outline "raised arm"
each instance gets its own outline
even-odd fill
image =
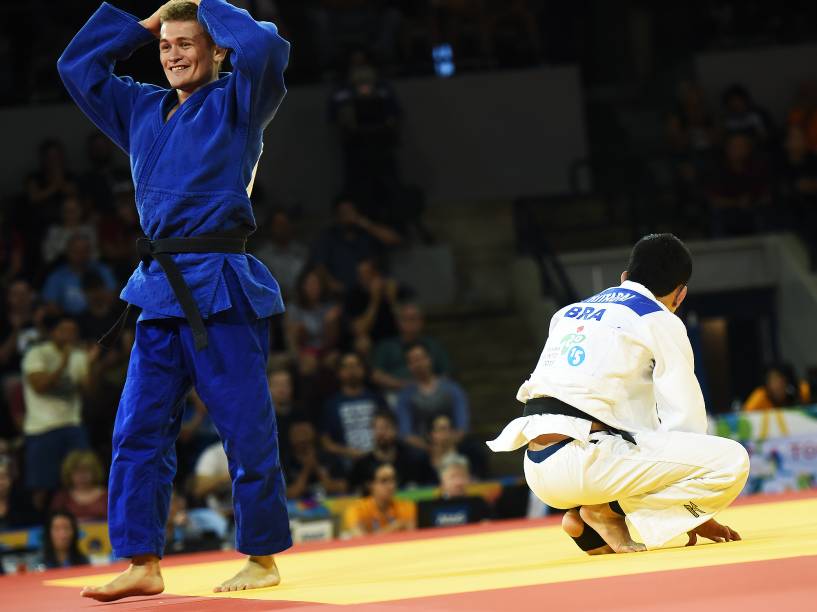
[[[250,88],[250,112],[252,122],[263,127],[272,119],[286,91],[283,75],[289,56],[289,43],[278,34],[277,27],[272,23],[254,20],[247,11],[233,6],[224,0],[199,0],[199,20],[218,46],[231,49],[230,60],[235,70],[241,76],[248,80]]]
[[[142,26],[137,18],[104,2],[73,39],[57,62],[58,71],[71,97],[94,124],[127,153],[129,149],[129,126],[135,101],[143,86],[136,83],[129,77],[118,77],[112,73],[116,61],[126,59],[137,49],[154,40],[154,36],[147,28]]]
[[[652,342],[655,361],[653,379],[659,417],[661,421],[660,429],[664,431],[682,431],[694,433],[706,433],[708,424],[703,395],[694,370],[694,359],[692,349],[683,323],[673,315],[661,313],[661,320],[656,319],[651,326]]]

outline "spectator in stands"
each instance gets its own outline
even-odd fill
[[[341,311],[340,306],[330,297],[328,287],[322,275],[315,269],[306,269],[298,280],[294,303],[290,302],[286,314],[286,326],[289,345],[299,358],[308,355],[320,360],[336,347],[339,339]]]
[[[38,340],[39,332],[35,320],[35,299],[33,290],[27,281],[21,279],[11,282],[6,291],[5,298],[5,308],[0,311],[0,393],[0,437],[17,437],[21,431],[24,412],[22,379],[20,373],[22,356],[30,345]]]
[[[810,255],[812,270],[817,269],[817,208],[817,154],[809,149],[803,128],[797,125],[791,125],[788,129],[784,147],[784,153],[778,173],[779,182],[778,190],[787,211],[787,226],[799,234]]]
[[[66,456],[73,450],[87,448],[87,437],[81,423],[82,391],[92,388],[100,346],[95,345],[87,352],[78,346],[78,328],[74,320],[68,317],[49,316],[44,319],[43,324],[49,335],[47,341],[34,346],[26,353],[22,363],[26,412],[23,427],[26,451],[26,485],[34,494],[35,505],[40,509],[45,507],[47,494],[58,487],[60,467]]]
[[[317,436],[314,426],[308,421],[293,421],[288,428],[288,445],[291,449],[291,454],[287,462],[282,464],[288,485],[286,494],[289,499],[301,499],[306,498],[319,499],[328,495],[336,495],[345,493],[347,489],[343,466],[337,457],[319,450]]]
[[[208,550],[221,550],[227,539],[229,526],[228,522],[222,515],[207,508],[196,508],[188,509],[188,500],[180,490],[174,488],[171,496],[165,535],[165,554],[175,554]]]
[[[83,234],[74,234],[69,238],[66,250],[66,263],[56,268],[46,279],[42,293],[44,300],[57,306],[67,313],[73,315],[79,315],[87,310],[87,303],[82,288],[82,279],[85,273],[93,271],[100,276],[109,290],[115,290],[118,283],[108,266],[92,259],[92,243]]]
[[[115,204],[115,191],[132,185],[130,174],[127,168],[116,163],[114,145],[108,137],[99,131],[94,131],[88,137],[86,143],[86,153],[89,166],[89,170],[82,175],[79,182],[81,192],[90,206],[90,213],[97,215],[110,214],[114,212]]]
[[[105,334],[116,322],[121,314],[121,305],[115,293],[106,283],[103,277],[96,270],[89,270],[82,276],[82,288],[87,308],[77,319],[81,338],[95,342]]]
[[[726,89],[722,95],[723,117],[723,126],[727,135],[739,133],[750,136],[756,143],[762,147],[769,145],[774,137],[774,127],[769,113],[757,105],[746,88],[739,84],[733,84]]]
[[[750,394],[743,406],[743,410],[748,411],[765,410],[773,408],[780,408],[797,406],[809,403],[811,399],[811,391],[807,382],[798,379],[793,368],[790,364],[781,363],[769,366],[766,371],[764,385],[757,388]]]
[[[357,268],[358,282],[346,295],[343,310],[348,323],[348,328],[354,338],[365,337],[369,338],[373,344],[397,334],[396,311],[400,301],[408,298],[411,293],[394,279],[384,275],[378,262],[373,258],[368,258],[359,262]]]
[[[35,295],[31,285],[25,280],[19,279],[14,281],[7,287],[5,298],[5,304],[0,321],[0,373],[19,373],[22,356],[29,344],[36,339],[38,334],[35,321]]]
[[[313,259],[323,273],[327,274],[331,289],[335,292],[342,292],[352,288],[358,280],[357,267],[360,262],[377,254],[385,247],[395,246],[401,242],[400,236],[393,230],[371,220],[360,213],[353,199],[347,195],[341,195],[334,201],[334,223],[324,231],[317,241],[313,255]]]
[[[426,450],[428,446],[428,429],[433,415],[447,414],[454,426],[453,436],[457,443],[463,439],[469,428],[470,411],[466,394],[458,384],[448,378],[439,376],[434,372],[429,351],[421,342],[406,346],[405,353],[408,366],[414,381],[400,392],[396,410],[400,427],[400,434],[407,442]]]
[[[800,86],[796,100],[788,116],[788,122],[789,126],[796,126],[801,128],[805,136],[808,149],[813,152],[817,152],[817,80],[810,79],[803,82]]]
[[[683,181],[690,183],[703,176],[717,142],[717,133],[713,116],[707,107],[703,90],[699,84],[689,81],[684,81],[679,86],[677,107],[669,116],[667,130],[669,144],[677,163],[680,177]]]
[[[297,283],[306,265],[308,258],[308,250],[306,246],[294,238],[294,232],[291,218],[288,212],[282,209],[278,209],[273,212],[268,223],[269,233],[254,251],[255,256],[269,268],[281,287],[285,299],[295,295]]]
[[[307,415],[300,415],[300,407],[294,402],[294,386],[291,372],[287,369],[280,368],[271,370],[268,375],[268,384],[275,411],[277,429],[279,433],[279,451],[281,463],[284,466],[291,452],[286,435],[292,422],[298,417]]]
[[[41,517],[31,505],[30,501],[17,484],[15,476],[14,464],[9,456],[0,454],[0,531],[33,526],[41,521]]]
[[[446,457],[439,466],[440,492],[441,499],[449,499],[466,496],[468,486],[471,480],[468,460],[464,456],[456,454],[451,454]]]
[[[351,536],[391,533],[416,529],[417,516],[414,502],[396,499],[397,477],[394,467],[389,463],[375,465],[367,479],[368,496],[355,502],[348,507],[344,515],[345,532]]]
[[[22,273],[24,268],[25,242],[19,227],[9,223],[9,215],[6,209],[7,204],[0,202],[0,287],[5,287]]]
[[[65,197],[77,195],[78,189],[75,177],[67,168],[65,160],[65,152],[62,143],[56,140],[50,139],[42,142],[39,147],[39,169],[27,177],[26,184],[27,197],[29,205],[22,217],[28,220],[31,227],[39,235],[45,227],[59,220],[61,206]],[[38,244],[40,240],[36,240],[32,244]]]
[[[45,526],[42,556],[42,565],[50,569],[76,566],[89,564],[89,559],[79,551],[78,543],[79,539],[79,530],[76,517],[69,512],[63,511],[58,511],[51,514]]]
[[[373,418],[378,409],[386,407],[383,398],[366,385],[366,366],[363,360],[358,354],[349,352],[341,356],[337,372],[340,388],[338,392],[326,402],[321,425],[322,441],[325,450],[337,456],[350,460],[361,457],[373,448]]]
[[[126,326],[117,341],[110,347],[103,350],[100,355],[97,368],[98,372],[92,387],[84,397],[83,406],[83,422],[89,438],[90,445],[102,457],[110,457],[112,450],[112,438],[111,433],[116,419],[116,409],[123,389],[131,352],[136,332],[132,326]],[[98,338],[94,337],[88,340],[88,344],[95,344]]]
[[[329,119],[338,129],[344,157],[345,189],[355,197],[361,212],[368,217],[394,228],[401,225],[398,203],[400,180],[396,152],[399,136],[400,121],[402,112],[396,96],[391,86],[379,79],[375,68],[364,51],[356,51],[350,55],[347,82],[331,96],[329,106]]]
[[[374,449],[354,462],[349,478],[351,488],[357,491],[362,489],[375,466],[384,463],[388,463],[394,466],[398,479],[398,488],[436,484],[437,476],[430,463],[427,453],[402,441],[398,437],[397,419],[390,409],[380,409],[373,417]]]
[[[98,225],[99,246],[102,257],[112,268],[117,278],[123,282],[129,277],[139,260],[135,244],[137,239],[143,235],[136,209],[132,184],[117,184],[114,190],[114,211],[100,215]]]
[[[770,179],[767,164],[757,156],[752,138],[741,132],[736,132],[727,136],[724,147],[724,156],[710,180],[707,191],[712,215],[712,234],[717,237],[758,232],[768,226],[765,222],[770,201]]]
[[[468,460],[462,455],[453,454],[448,456],[439,467],[440,490],[438,499],[421,502],[418,509],[422,527],[429,523],[434,526],[444,526],[461,525],[485,521],[491,517],[491,509],[483,497],[476,495],[469,495],[468,490],[471,480]]]
[[[204,450],[196,463],[194,472],[192,490],[194,497],[205,501],[208,508],[226,517],[233,517],[232,490],[232,482],[229,470],[228,460],[221,441],[213,443]]]
[[[411,382],[411,376],[405,358],[405,346],[419,342],[426,346],[431,356],[434,372],[440,375],[450,374],[449,357],[442,345],[433,337],[424,334],[424,318],[421,309],[416,303],[408,302],[400,305],[397,309],[397,324],[399,335],[382,340],[374,347],[373,368],[373,381],[382,388],[388,390],[400,390]]]
[[[51,504],[52,511],[61,510],[71,512],[79,521],[90,520],[103,520],[107,518],[107,489],[104,484],[105,478],[102,466],[96,454],[90,450],[75,450],[68,454],[63,462],[61,471],[63,488],[54,495]]]
[[[430,420],[428,450],[431,463],[434,469],[438,471],[448,458],[455,455],[462,455],[468,460],[471,474],[479,478],[486,478],[488,469],[487,453],[483,449],[483,445],[471,443],[466,437],[458,442],[450,416],[446,414],[436,414]]]
[[[80,235],[86,238],[90,244],[91,256],[94,260],[97,256],[97,241],[96,228],[86,221],[86,215],[80,199],[76,194],[65,197],[62,203],[60,222],[49,226],[42,244],[42,257],[45,264],[52,264],[65,254],[69,240],[74,236]]]

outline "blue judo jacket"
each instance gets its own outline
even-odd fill
[[[247,191],[262,150],[263,130],[272,119],[285,94],[283,74],[289,55],[289,43],[279,36],[275,24],[255,21],[248,13],[221,0],[201,0],[197,17],[217,45],[229,49],[233,71],[193,93],[168,121],[164,117],[178,101],[176,91],[113,74],[115,61],[127,59],[135,50],[157,39],[135,17],[104,2],[70,43],[58,61],[58,71],[71,96],[91,121],[129,155],[137,207],[143,232],[150,239],[197,236],[239,228],[254,231],[256,226]],[[173,255],[203,317],[232,307],[223,269],[229,264],[257,317],[265,317],[284,311],[278,284],[263,264],[248,254],[190,253]],[[142,318],[183,317],[183,312],[162,269],[155,260],[138,265],[119,297],[143,309]]]

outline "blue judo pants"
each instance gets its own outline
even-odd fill
[[[192,385],[196,388],[220,434],[229,461],[236,526],[236,547],[247,555],[269,555],[285,550],[292,545],[286,505],[285,484],[279,458],[275,415],[266,379],[266,364],[269,347],[269,319],[257,319],[234,276],[226,275],[233,307],[207,318],[208,347],[196,352],[189,324],[182,318],[143,320],[136,325],[136,337],[113,432],[113,453],[109,487],[109,531],[114,553],[119,557],[152,554],[162,557],[165,544],[165,530],[176,467],[175,441],[180,431],[183,403]]]

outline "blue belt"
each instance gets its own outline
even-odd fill
[[[566,438],[566,439],[551,445],[543,449],[534,451],[529,449],[526,451],[529,459],[533,462],[538,464],[544,461],[570,443],[574,441],[573,438]]]

